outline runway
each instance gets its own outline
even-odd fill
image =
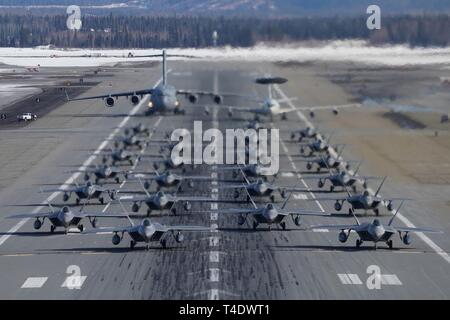
[[[112,245],[110,235],[50,234],[48,221],[40,231],[33,230],[33,220],[7,219],[12,214],[46,209],[35,207],[11,207],[20,204],[41,204],[49,197],[53,204],[63,204],[61,194],[40,194],[38,186],[43,184],[82,181],[82,174],[67,173],[69,166],[86,166],[100,161],[82,149],[102,150],[109,146],[111,138],[120,134],[122,128],[142,122],[155,128],[152,138],[158,139],[178,128],[193,129],[193,121],[202,120],[204,130],[214,127],[223,130],[242,127],[248,122],[238,114],[229,119],[226,108],[219,108],[209,114],[181,99],[187,111],[185,116],[141,116],[147,105],[147,98],[134,108],[126,99],[119,100],[114,108],[106,108],[101,101],[89,101],[65,103],[34,123],[20,129],[23,133],[0,132],[1,153],[0,158],[0,299],[333,299],[450,299],[450,261],[448,257],[450,246],[450,221],[448,215],[449,186],[429,184],[426,189],[392,176],[381,193],[419,199],[408,204],[401,210],[403,218],[394,222],[399,225],[409,222],[418,227],[423,226],[443,230],[444,234],[413,236],[412,246],[405,246],[398,237],[394,237],[394,251],[381,243],[376,251],[369,242],[356,250],[354,234],[345,245],[337,241],[338,233],[330,230],[309,230],[308,226],[318,224],[347,224],[355,221],[345,213],[349,207],[344,207],[342,216],[324,217],[304,217],[302,226],[298,227],[288,218],[287,231],[261,226],[254,232],[249,218],[243,226],[238,226],[236,217],[216,214],[217,209],[252,205],[221,203],[193,204],[192,213],[186,212],[180,204],[176,210],[182,214],[174,216],[169,213],[151,219],[162,223],[210,226],[219,228],[212,232],[186,234],[186,240],[180,244],[171,239],[166,250],[155,244],[148,251],[140,244],[131,252],[127,235],[119,246]],[[280,96],[300,97],[294,104],[316,105],[350,103],[349,95],[327,79],[316,75],[308,68],[295,70],[261,63],[239,62],[170,62],[169,82],[179,88],[256,95],[261,98],[266,96],[266,88],[257,86],[253,81],[258,74],[270,73],[289,78],[289,84],[277,87]],[[332,201],[304,201],[329,194],[318,189],[316,180],[303,179],[307,174],[280,174],[275,184],[282,186],[306,186],[308,191],[295,193],[288,206],[335,213]],[[205,196],[220,200],[233,200],[233,191],[217,189],[218,179],[232,179],[231,173],[220,172],[217,166],[201,165],[187,171],[189,175],[211,176],[212,181],[195,183],[195,188],[183,187],[183,195]],[[113,90],[123,91],[155,86],[160,80],[160,65],[128,72],[111,69]],[[270,126],[284,130],[303,128],[309,120],[322,131],[329,132],[343,127],[352,113],[344,111],[338,116],[323,114],[312,120],[302,113],[292,113],[285,122],[276,118]],[[280,169],[305,171],[305,164],[288,157],[280,157]],[[298,153],[298,146],[286,142],[290,134],[282,133],[280,152],[287,155]],[[111,79],[107,77],[98,79],[101,83],[82,95],[104,94]],[[344,152],[344,158],[359,159],[370,151],[350,146]],[[98,205],[93,201],[88,210],[122,212],[120,204]],[[382,174],[384,168],[369,160],[362,170],[367,175]],[[82,284],[78,290],[69,287],[73,278],[71,266],[78,266],[81,272],[76,279]],[[372,266],[380,268],[381,289],[373,289]],[[139,190],[139,184],[127,180],[114,187],[124,190]],[[107,218],[98,220],[101,227],[128,223]],[[225,100],[225,104],[247,106],[250,102],[238,98]],[[334,143],[349,143],[348,134],[338,134]],[[151,169],[151,164],[141,159],[135,170]],[[368,138],[355,135],[351,137],[352,146]],[[358,110],[354,117],[373,116],[368,110]],[[207,98],[201,98],[199,105],[212,104]],[[373,221],[373,213],[359,219]],[[388,221],[390,214],[386,211],[381,219]],[[68,129],[59,133],[51,132],[55,128]],[[147,152],[158,152],[149,145]],[[24,133],[33,128],[34,133]],[[435,205],[430,199],[437,199]]]

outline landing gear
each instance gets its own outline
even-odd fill
[[[393,247],[393,241],[391,240],[389,240],[386,242],[390,250],[391,249],[392,251]]]
[[[342,205],[341,203],[337,201],[337,203],[336,201],[334,207],[336,211],[340,211],[342,209]]]
[[[323,188],[324,186],[324,182],[321,180],[319,180],[318,185],[319,188]]]
[[[281,222],[280,225],[282,228],[282,230],[286,230],[286,223],[285,222]]]
[[[103,197],[101,197],[100,199],[99,197],[99,202],[103,205],[104,205],[104,201],[105,202]]]
[[[238,199],[240,196],[240,192],[237,190],[235,190],[233,195],[234,199]]]
[[[173,214],[174,215],[176,216],[177,214],[177,209],[176,208],[172,208],[171,211]]]
[[[136,245],[136,241],[132,240],[130,242],[130,249],[134,249]]]
[[[147,217],[150,217],[151,213],[151,209],[147,209]]]
[[[349,208],[349,216],[353,216],[354,212],[355,211],[351,208]]]
[[[120,184],[120,178],[118,177],[116,177],[115,180],[117,184]]]
[[[78,206],[79,205],[81,200],[78,198],[76,200],[76,205]]]
[[[38,219],[36,221],[35,219],[34,226],[33,224],[35,230],[39,230],[42,226],[42,222]]]
[[[334,192],[334,186],[332,186],[334,185],[330,186],[330,193]]]
[[[359,248],[360,248],[361,244],[362,246],[363,241],[359,239],[357,239],[356,242],[356,247]]]
[[[379,216],[379,209],[375,209],[373,210],[376,216]]]
[[[258,224],[255,220],[253,223],[253,230],[256,230],[258,226]]]
[[[78,225],[78,228],[80,232],[83,232],[84,228],[85,227],[81,224],[82,225]]]
[[[56,228],[54,225],[51,225],[50,228],[50,232],[53,233],[54,233],[54,232]]]
[[[270,197],[271,202],[274,203],[275,201],[275,197],[276,196],[272,195]]]
[[[308,169],[306,170],[311,170],[312,168],[312,164],[311,163],[307,163],[306,168]]]
[[[160,242],[161,246],[165,249],[167,248],[167,240],[165,239],[161,239]]]

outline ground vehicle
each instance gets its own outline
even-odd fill
[[[23,121],[27,122],[28,121],[32,121],[37,120],[37,116],[36,114],[28,113],[24,113],[17,116],[18,121]]]

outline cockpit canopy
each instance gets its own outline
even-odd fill
[[[143,226],[147,227],[151,225],[151,223],[150,219],[144,219],[143,222]]]

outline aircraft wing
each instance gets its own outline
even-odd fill
[[[235,97],[240,98],[244,98],[248,100],[260,102],[261,100],[254,96],[248,96],[239,94],[231,93],[216,93],[204,91],[188,90],[177,90],[177,94],[182,95],[188,96],[189,95],[208,96],[212,96],[212,97],[216,96]]]
[[[403,232],[411,232],[415,233],[419,232],[424,233],[443,233],[442,231],[433,229],[425,228],[419,228],[401,227],[393,227],[396,231]]]
[[[107,218],[122,218],[127,219],[130,217],[129,216],[123,213],[106,213],[92,212],[88,212],[85,211],[81,212],[75,213],[75,216],[79,218],[102,218],[100,217]]]
[[[354,230],[359,226],[357,225],[314,225],[309,227],[311,228],[309,229],[329,229],[346,230]]]
[[[147,200],[149,198],[145,195],[139,195],[137,196],[123,196],[118,199],[122,202],[138,202]]]
[[[223,209],[216,211],[218,214],[252,214],[257,212],[257,210],[253,208],[232,208],[228,209]]]
[[[102,227],[83,231],[82,234],[111,234],[115,233],[128,232],[131,230],[132,226],[127,226],[125,227]]]
[[[347,108],[354,108],[362,106],[359,104],[349,104],[347,105],[341,105],[335,106],[337,105],[321,106],[300,107],[292,108],[287,108],[279,109],[276,113],[276,114],[280,114],[292,112],[297,111],[303,111],[324,110],[333,110]]]
[[[31,213],[15,214],[6,218],[11,219],[15,219],[32,218],[40,218],[52,216],[53,212],[41,212],[39,213]]]
[[[175,231],[194,232],[210,232],[214,230],[215,230],[215,228],[200,226],[185,226],[182,225],[178,226],[167,226],[166,229],[168,231]]]
[[[179,201],[186,202],[216,202],[219,200],[213,200],[212,198],[206,197],[184,197],[172,196],[174,197],[167,196],[170,197],[172,201],[179,202]]]
[[[105,99],[110,97],[114,98],[123,97],[127,97],[135,95],[144,95],[151,94],[153,93],[153,89],[145,89],[143,90],[139,90],[130,92],[114,93],[104,95],[85,97],[72,99],[68,97],[68,101],[79,101],[86,100],[101,99]]]
[[[63,189],[64,188],[47,189],[41,190],[41,192],[46,193],[61,192],[72,193],[70,192],[75,192],[80,188],[71,187],[73,188],[69,188]]]
[[[278,213],[282,215],[297,215],[316,216],[330,216],[331,214],[320,211],[305,210],[299,209],[281,209],[277,211],[279,212]]]

